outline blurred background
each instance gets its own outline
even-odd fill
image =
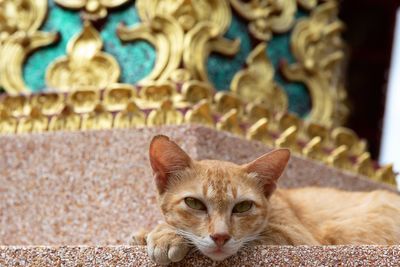
[[[347,86],[350,108],[350,113],[347,126],[355,131],[362,137],[368,140],[372,157],[380,160],[381,163],[393,163],[396,171],[400,171],[400,18],[399,11],[400,1],[394,0],[342,0],[339,17],[346,23],[346,30],[344,34],[344,38],[348,44],[349,50],[348,66],[346,71],[347,77]]]

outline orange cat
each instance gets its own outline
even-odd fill
[[[279,245],[327,245],[350,244],[400,244],[400,195],[383,191],[364,193],[345,192],[333,189],[314,188],[292,189],[288,190],[280,189],[276,190],[276,182],[283,172],[290,157],[290,152],[286,149],[279,149],[264,155],[250,163],[241,166],[229,162],[205,160],[201,161],[194,161],[177,145],[164,136],[156,136],[152,141],[150,147],[150,159],[159,195],[159,203],[166,222],[157,226],[153,231],[136,239],[146,241],[149,255],[156,263],[165,264],[178,261],[184,258],[190,248],[196,248],[213,260],[222,260],[236,253],[241,247],[256,244]]]

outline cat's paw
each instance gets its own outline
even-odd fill
[[[141,230],[133,234],[132,239],[131,237],[130,245],[147,245],[147,244],[146,240],[148,235],[148,231],[143,229],[141,229]]]
[[[174,228],[166,224],[160,224],[152,231],[147,235],[147,251],[150,258],[155,262],[162,265],[166,265],[172,262],[176,262],[180,261],[185,257],[188,252],[190,248],[183,238],[177,234]]]

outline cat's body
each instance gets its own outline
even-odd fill
[[[156,136],[150,146],[150,160],[159,194],[159,203],[166,221],[141,238],[147,245],[149,255],[155,261],[162,264],[181,260],[191,248],[195,248],[214,260],[222,260],[234,254],[243,246],[256,244],[277,245],[327,245],[350,244],[400,244],[400,197],[393,193],[378,191],[367,193],[358,193],[319,188],[285,189],[276,189],[276,182],[281,175],[290,157],[289,151],[285,149],[276,150],[244,165],[239,165],[222,161],[194,161],[177,145],[164,136]]]
[[[392,245],[400,243],[400,197],[396,194],[385,191],[361,192],[350,192],[327,188],[308,187],[297,189],[279,189],[271,196],[270,203],[269,222],[265,233],[261,234],[260,244],[288,245],[333,245],[356,244],[371,244]]]

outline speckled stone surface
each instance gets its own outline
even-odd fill
[[[147,155],[148,145],[153,135],[162,133],[168,135],[178,143],[195,159],[207,158],[229,160],[240,164],[249,161],[270,150],[261,143],[248,141],[228,134],[199,126],[168,126],[170,127],[66,133],[62,132],[0,137],[0,245],[119,245],[128,244],[131,234],[141,228],[148,228],[162,219],[156,204],[156,196]],[[298,187],[310,185],[334,187],[351,190],[370,190],[378,188],[394,190],[392,187],[377,183],[355,175],[344,173],[317,163],[294,156],[280,185],[284,187]],[[135,248],[111,249],[112,253],[122,253],[126,251],[136,251]],[[60,253],[68,253],[73,250],[63,249]],[[82,252],[82,258],[88,255]],[[87,253],[95,253],[89,249]]]
[[[172,264],[169,266],[197,266],[201,267],[216,266],[329,266],[399,266],[400,254],[400,246],[393,246],[389,247],[379,246],[329,246],[309,247],[305,246],[289,247],[273,247],[260,246],[244,249],[236,255],[221,262],[214,262],[198,253],[192,253],[179,263]],[[112,246],[105,247],[33,247],[29,248],[23,247],[0,247],[0,266],[117,266],[156,266],[147,256],[144,247]]]

